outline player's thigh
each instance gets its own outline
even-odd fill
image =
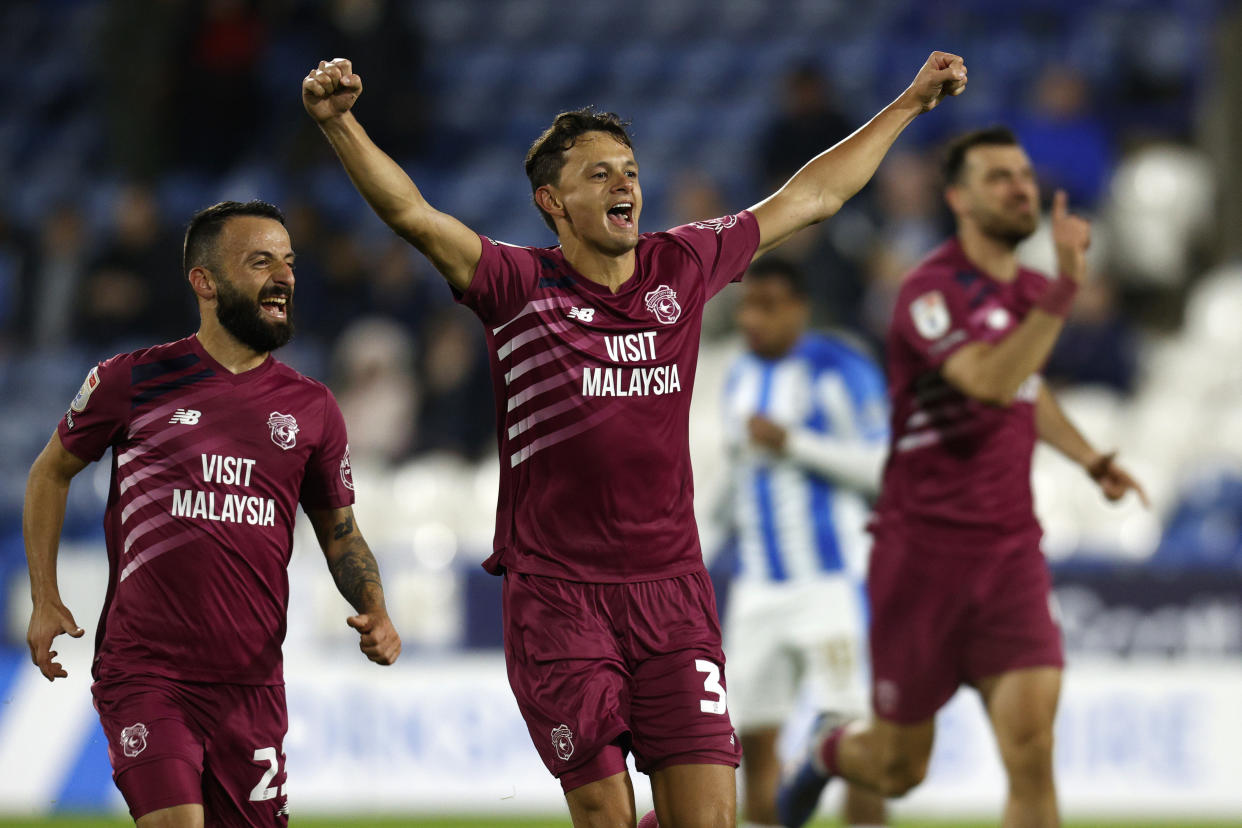
[[[610,777],[626,768],[619,741],[629,730],[631,675],[618,650],[616,636],[599,607],[606,602],[609,585],[584,584],[506,572],[503,589],[505,621],[505,659],[510,685],[532,740],[545,765],[567,791]]]
[[[661,828],[732,828],[736,823],[736,778],[734,766],[715,764],[675,764],[651,772],[652,792],[657,815]]]
[[[1054,726],[1062,682],[1062,671],[1054,667],[1034,667],[1011,671],[981,679],[976,684],[986,707],[1002,756],[1008,766],[1033,750],[1038,755],[1051,755]]]
[[[753,584],[739,580],[732,588],[723,630],[725,651],[728,660],[730,716],[739,730],[774,727],[784,722],[796,708],[801,671],[796,652],[790,645],[787,633],[791,626],[789,615],[792,609],[787,593],[768,584]]]
[[[869,710],[869,659],[867,647],[865,601],[862,584],[842,578],[822,583],[791,625],[790,636],[798,662],[802,665],[802,678],[817,708],[853,717],[865,716]]]
[[[280,686],[228,686],[211,689],[212,699],[204,701],[204,707],[211,702],[219,717],[206,752],[203,787],[207,826],[278,826],[287,824],[288,816],[285,760],[283,742],[287,729],[287,717],[284,688]]]
[[[970,683],[977,685],[984,678],[1033,667],[1063,668],[1064,664],[1062,636],[1052,610],[1051,579],[1045,558],[1036,544],[1013,551],[999,553],[979,570],[974,586],[975,599],[969,623],[969,641],[962,654],[963,671]]]
[[[615,826],[634,825],[636,820],[633,786],[628,771],[621,771],[567,791],[565,795],[574,828],[611,828]]]
[[[635,628],[628,647],[630,659],[630,723],[636,767],[644,773],[675,764],[717,764],[736,767],[740,759],[740,750],[730,717],[720,630],[715,613],[714,592],[705,571],[682,577],[627,585],[632,617],[644,618],[643,628]]]
[[[204,811],[202,805],[182,805],[156,810],[136,819],[136,828],[204,828]]]
[[[878,715],[890,721],[913,725],[928,719],[953,696],[963,679],[960,665],[970,611],[969,568],[960,560],[947,555],[932,557],[904,535],[891,531],[877,533],[872,552],[867,585],[871,616],[869,643],[872,679],[872,705]]]
[[[136,820],[150,813],[177,806],[202,804],[201,778],[203,767],[205,737],[178,684],[160,679],[95,682],[92,693],[108,745],[114,780]]]

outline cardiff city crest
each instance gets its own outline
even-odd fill
[[[681,312],[681,307],[676,299],[676,292],[666,285],[661,285],[656,289],[646,294],[644,299],[646,308],[655,315],[658,321],[663,324],[674,324],[678,319]]]
[[[276,445],[285,450],[292,448],[296,445],[296,439],[299,427],[295,418],[291,415],[272,412],[269,417],[267,424],[271,430],[271,439]]]
[[[142,723],[137,723],[122,729],[119,740],[125,756],[130,757],[137,757],[147,746],[148,728]]]
[[[569,727],[562,723],[551,731],[552,744],[558,757],[562,760],[568,760],[574,753],[573,734]]]

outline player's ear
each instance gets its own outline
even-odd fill
[[[962,190],[954,185],[948,185],[944,191],[944,198],[951,212],[956,216],[961,215],[964,209]]]
[[[566,217],[566,212],[563,204],[559,196],[551,185],[544,185],[536,189],[534,196],[537,205],[546,213],[554,217]]]
[[[210,302],[216,298],[216,284],[215,279],[205,267],[197,266],[188,271],[187,279],[196,296]]]

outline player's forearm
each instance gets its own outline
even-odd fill
[[[822,221],[837,213],[846,201],[857,193],[871,178],[897,138],[920,112],[920,107],[903,95],[883,109],[866,124],[842,141],[814,158],[799,170],[783,188],[793,199],[813,205],[807,217],[810,224]]]
[[[413,241],[420,235],[419,214],[431,209],[413,181],[399,165],[373,142],[352,113],[348,112],[319,124],[320,128],[338,156],[355,187],[380,218],[399,234]]]
[[[356,535],[326,551],[330,571],[340,594],[360,613],[386,612],[383,588],[378,565],[365,540]]]
[[[58,547],[64,519],[70,482],[44,468],[37,462],[30,472],[25,493],[22,524],[32,600],[36,605],[49,602],[57,604],[60,600],[56,571]]]
[[[873,444],[860,440],[840,439],[806,430],[790,430],[785,447],[786,455],[804,469],[866,495],[873,495],[878,492],[887,447],[881,444]]]
[[[1039,438],[1050,445],[1072,461],[1084,467],[1088,467],[1099,457],[1099,453],[1091,445],[1066,415],[1056,399],[1046,386],[1041,386],[1035,409],[1036,430]]]
[[[969,346],[975,350],[968,359],[958,359],[966,349],[950,358],[942,371],[945,378],[962,392],[981,401],[999,405],[1008,405],[1013,399],[1021,385],[1045,363],[1062,329],[1063,319],[1059,316],[1037,309],[1031,312],[1022,323],[997,344]]]

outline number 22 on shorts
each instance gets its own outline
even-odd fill
[[[717,665],[707,659],[695,659],[695,668],[699,672],[707,674],[703,684],[705,691],[714,695],[716,699],[700,699],[700,706],[702,713],[725,714],[727,709],[725,688],[720,684],[720,670]]]
[[[279,793],[283,793],[283,785],[281,790],[272,784],[269,788],[269,784],[279,772],[280,764],[284,754],[279,754],[275,747],[266,747],[254,750],[253,759],[256,763],[266,762],[268,766],[261,778],[251,791],[249,797],[250,801],[263,801],[275,798]]]

